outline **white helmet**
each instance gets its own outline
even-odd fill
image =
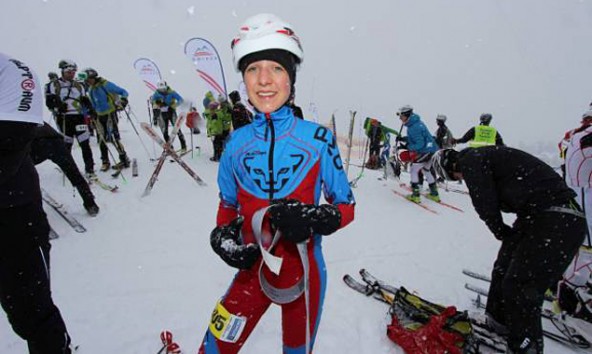
[[[438,121],[446,122],[447,118],[447,116],[442,114],[438,114],[436,118],[437,122]]]
[[[162,80],[157,83],[157,90],[160,91],[166,91],[168,87],[167,82],[163,80]]]
[[[592,110],[589,110],[583,114],[582,117],[584,119],[588,118],[592,118]]]
[[[240,27],[238,35],[234,38],[231,44],[231,48],[233,53],[233,61],[235,69],[239,72],[239,63],[242,58],[249,54],[270,49],[280,49],[288,51],[297,57],[300,63],[303,61],[303,50],[300,41],[298,37],[291,28],[291,25],[285,22],[277,16],[270,14],[258,14],[247,19],[244,24]]]

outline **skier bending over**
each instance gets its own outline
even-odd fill
[[[217,305],[199,351],[202,354],[229,354],[238,352],[270,305],[274,303],[282,307],[283,353],[299,354],[311,353],[320,319],[327,279],[321,244],[323,235],[329,235],[351,222],[354,217],[354,199],[345,174],[334,137],[328,129],[315,123],[296,118],[288,104],[289,98],[295,82],[297,68],[303,57],[300,41],[289,25],[273,15],[262,14],[249,18],[240,28],[239,35],[231,42],[235,68],[242,73],[249,99],[256,109],[253,122],[237,130],[231,135],[220,161],[218,180],[220,200],[217,218],[217,227],[211,232],[211,244],[215,252],[229,265],[239,269],[228,290]],[[283,260],[279,274],[275,275],[262,260],[258,237],[264,247]],[[253,229],[261,225],[253,215],[260,216],[263,208],[268,208],[267,215],[262,224],[262,239]],[[275,247],[270,248],[266,234],[271,236],[278,230]],[[329,204],[318,205],[322,193]]]
[[[541,314],[545,291],[551,287],[555,287],[583,241],[586,231],[586,222],[580,207],[574,200],[575,194],[552,168],[533,156],[519,150],[502,146],[489,146],[476,149],[468,148],[458,152],[451,149],[440,150],[433,157],[433,166],[440,176],[448,180],[464,180],[468,187],[474,208],[493,234],[502,244],[493,268],[486,311],[490,325],[499,333],[507,336],[509,353],[523,353],[528,354],[543,353],[543,342]],[[512,227],[505,224],[502,218],[502,212],[515,213],[517,217]]]

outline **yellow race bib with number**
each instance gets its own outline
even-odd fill
[[[235,343],[240,336],[246,324],[246,317],[233,315],[219,302],[218,302],[214,311],[213,311],[209,327],[210,332],[218,339],[226,342]]]

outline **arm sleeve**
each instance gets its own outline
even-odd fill
[[[111,82],[108,82],[106,86],[107,91],[118,95],[124,97],[128,98],[128,92],[124,89],[118,86]]]
[[[218,173],[218,180],[220,202],[218,208],[217,218],[216,222],[218,226],[227,224],[238,216],[238,198],[237,200],[238,187],[232,168],[232,158],[231,154],[224,153],[221,158]]]
[[[474,139],[475,135],[475,129],[474,127],[470,129],[459,139],[457,139],[457,143],[466,143],[471,140]]]
[[[340,157],[335,138],[332,133],[328,130],[328,137],[330,142],[324,150],[321,159],[321,176],[323,184],[323,191],[325,199],[330,203],[337,206],[341,214],[341,218],[340,229],[354,220],[355,204],[355,200],[350,186],[344,171],[342,161]]]
[[[504,224],[495,185],[491,162],[476,150],[466,154],[462,159],[461,170],[465,181],[468,186],[473,205],[480,218],[484,221],[492,233],[499,239],[503,238],[505,230],[509,227]]]

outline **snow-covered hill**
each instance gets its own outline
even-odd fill
[[[195,353],[205,332],[213,307],[228,285],[235,272],[214,254],[209,245],[209,234],[214,225],[218,200],[216,182],[217,164],[208,160],[212,153],[211,143],[201,135],[194,135],[194,142],[201,147],[201,153],[183,158],[209,185],[201,188],[175,163],[166,163],[151,195],[140,198],[154,165],[127,121],[122,121],[122,136],[131,156],[138,159],[140,176],[133,179],[129,170],[124,172],[127,182],[112,179],[108,173],[98,173],[104,181],[120,185],[118,192],[112,193],[93,187],[102,212],[95,218],[87,216],[80,200],[50,161],[38,166],[42,185],[64,204],[89,230],[84,234],[75,233],[53,210],[47,210],[50,223],[61,236],[52,242],[51,264],[53,294],[75,343],[80,345],[79,353],[155,353],[159,347],[159,334],[162,329],[170,329],[185,353]],[[481,272],[489,272],[499,244],[488,232],[471,207],[469,197],[463,194],[442,192],[443,200],[463,208],[463,213],[433,204],[439,215],[431,214],[395,195],[391,190],[397,186],[394,180],[380,181],[381,172],[365,170],[354,191],[357,202],[355,221],[346,228],[323,240],[329,279],[323,316],[315,348],[316,353],[403,353],[385,335],[388,317],[386,305],[355,293],[343,284],[341,278],[345,273],[356,274],[360,268],[366,268],[384,280],[405,286],[434,301],[470,310],[472,295],[462,288],[466,279],[461,273],[461,268],[468,267]],[[251,336],[242,353],[278,353],[281,349],[281,333],[278,307],[272,307]],[[25,354],[27,346],[12,332],[3,314],[0,318],[0,354]],[[547,353],[557,354],[571,351],[547,340]],[[152,155],[158,155],[160,149],[153,149],[147,136],[141,135]],[[360,170],[353,165],[349,172],[352,179]],[[77,147],[72,153],[78,162],[82,161]],[[92,142],[95,158],[99,157],[97,145]],[[353,152],[354,163],[359,165],[359,154]]]

